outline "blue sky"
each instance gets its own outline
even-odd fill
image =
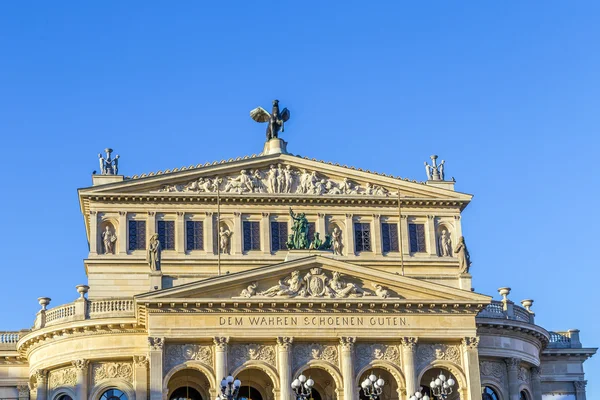
[[[277,98],[293,113],[284,135],[292,153],[417,179],[424,180],[423,162],[434,152],[446,161],[446,173],[456,178],[458,190],[476,195],[463,215],[463,229],[473,260],[475,290],[497,297],[497,287],[512,286],[511,300],[533,299],[538,323],[550,330],[581,329],[584,345],[600,346],[600,325],[593,313],[598,282],[598,235],[594,225],[600,184],[595,152],[598,147],[600,70],[599,33],[600,3],[591,1],[469,2],[290,2],[267,3],[245,2],[73,2],[5,2],[0,5],[0,129],[3,143],[2,196],[0,329],[13,330],[32,326],[39,296],[51,296],[54,306],[76,299],[75,285],[86,281],[82,260],[88,248],[75,189],[91,185],[91,171],[97,168],[97,154],[108,145],[121,155],[120,170],[129,175],[261,152],[265,129],[249,119],[248,110]],[[586,363],[588,398],[600,397],[600,363],[597,356]]]

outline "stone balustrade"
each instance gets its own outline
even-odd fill
[[[547,348],[582,348],[579,336],[579,330],[573,329],[573,330],[553,332],[549,332],[550,334],[550,341]]]
[[[493,301],[483,309],[478,315],[478,317],[489,318],[506,319],[515,320],[528,323],[534,323],[534,313],[531,312],[520,306],[518,306],[511,302],[510,301],[507,308],[502,301],[491,300]]]
[[[28,330],[23,330],[21,331],[4,331],[0,332],[0,350],[15,350],[18,342],[23,336],[29,332]]]

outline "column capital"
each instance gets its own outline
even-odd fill
[[[161,351],[163,350],[164,342],[164,338],[160,337],[149,337],[148,340],[150,350],[155,351]]]
[[[18,394],[20,398],[29,396],[30,392],[29,386],[27,384],[23,384],[21,385],[17,385]]]
[[[466,337],[462,339],[462,344],[465,349],[470,350],[476,349],[479,345],[480,339],[479,337]]]
[[[520,365],[522,360],[519,358],[508,358],[504,360],[509,370],[513,369],[517,370]]]
[[[279,347],[284,349],[287,350],[291,349],[293,341],[293,337],[277,337],[277,344]]]
[[[46,382],[47,378],[47,371],[42,369],[38,369],[34,371],[33,375],[34,375],[38,386],[41,384]]]
[[[418,342],[418,338],[416,337],[403,337],[402,339],[401,337],[401,342],[403,349],[414,351]]]
[[[213,337],[213,341],[215,345],[215,347],[219,350],[226,350],[229,341],[229,337]]]
[[[133,358],[133,360],[135,367],[139,367],[139,368],[143,367],[147,367],[149,364],[149,360],[147,356],[143,355],[134,355]]]
[[[78,370],[82,371],[86,369],[87,368],[89,364],[89,360],[85,359],[77,359],[79,360],[74,360],[72,361],[72,365]]]
[[[356,341],[356,338],[354,337],[341,337],[340,339],[340,343],[342,347],[342,350],[346,350],[348,351],[352,350]]]
[[[127,211],[119,211],[119,215],[121,216],[125,216],[127,215]]]
[[[530,368],[531,378],[532,380],[541,378],[541,369],[538,367],[532,367]]]
[[[574,381],[573,383],[575,387],[576,392],[585,392],[586,390],[587,380],[583,380],[579,381]]]

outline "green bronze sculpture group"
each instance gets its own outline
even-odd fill
[[[319,233],[315,231],[313,240],[309,242],[309,223],[304,213],[295,214],[290,207],[290,215],[293,219],[292,232],[289,236],[286,244],[289,250],[327,250],[331,249],[332,244],[330,235],[325,235],[325,239],[324,241],[319,237]]]

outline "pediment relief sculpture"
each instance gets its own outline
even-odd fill
[[[254,282],[240,292],[240,297],[246,298],[259,297],[276,298],[274,297],[294,298],[298,297],[311,298],[356,298],[369,297],[388,298],[392,297],[391,291],[387,288],[379,284],[373,284],[373,290],[364,287],[363,283],[359,282],[353,282],[343,279],[340,273],[336,271],[331,272],[325,271],[320,267],[312,268],[308,272],[304,274],[299,270],[295,270],[290,275],[280,279],[276,285],[260,290],[258,282]]]
[[[393,192],[383,187],[369,182],[359,183],[345,177],[340,180],[329,177],[325,173],[292,167],[291,165],[278,163],[267,167],[248,170],[243,169],[237,174],[224,176],[202,177],[186,183],[162,186],[157,192],[217,193],[216,192],[239,194],[262,193],[276,194],[277,193],[319,195],[360,195],[383,196],[396,196],[398,192]]]

